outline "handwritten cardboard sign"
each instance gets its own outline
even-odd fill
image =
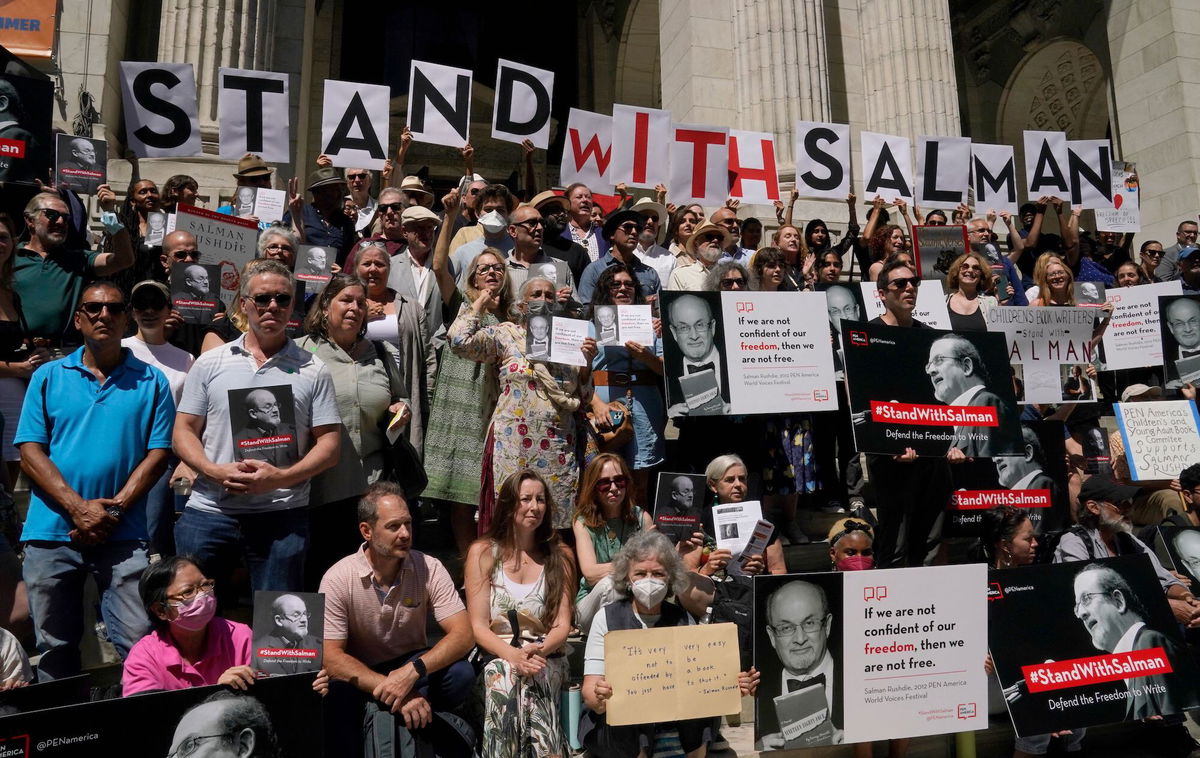
[[[741,707],[737,678],[739,667],[739,650],[736,625],[729,623],[617,631],[609,632],[605,638],[605,676],[614,691],[607,707],[607,723],[614,726],[676,721],[737,713]]]
[[[1194,404],[1188,400],[1114,404],[1119,428],[1123,439],[1130,472],[1135,481],[1173,480],[1180,472],[1200,457],[1200,417]]]

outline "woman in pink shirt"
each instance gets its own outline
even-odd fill
[[[204,576],[194,559],[176,555],[149,566],[142,575],[139,585],[140,596],[155,628],[133,646],[124,664],[122,682],[123,696],[146,692],[221,684],[244,690],[255,681],[255,672],[250,666],[252,658],[252,632],[250,626],[215,616],[216,602],[213,581]]]

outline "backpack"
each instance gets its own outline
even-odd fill
[[[1089,538],[1085,527],[1075,524],[1064,529],[1046,532],[1038,536],[1036,563],[1052,563],[1059,543],[1064,535],[1070,533],[1080,537],[1088,552],[1088,560],[1095,559],[1093,544]]]
[[[729,622],[737,624],[741,671],[747,670],[751,664],[751,656],[753,645],[753,596],[752,585],[749,577],[731,577],[724,581],[715,583],[715,592],[709,619],[710,624]]]

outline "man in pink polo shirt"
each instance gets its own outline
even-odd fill
[[[326,601],[324,650],[325,666],[333,680],[327,705],[334,710],[326,721],[326,744],[338,755],[337,745],[359,733],[363,708],[400,714],[407,729],[420,730],[432,724],[436,715],[453,711],[463,704],[475,680],[473,667],[464,659],[474,642],[468,615],[445,567],[434,558],[412,549],[412,518],[401,489],[391,482],[380,482],[370,487],[358,504],[359,528],[366,542],[358,551],[334,564],[324,575],[320,587]],[[430,612],[446,634],[432,649],[427,646],[426,624]],[[350,726],[344,735],[338,724]]]

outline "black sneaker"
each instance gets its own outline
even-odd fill
[[[811,540],[800,528],[795,522],[791,522],[784,528],[782,536],[788,540],[791,545],[801,545],[810,544]]]

